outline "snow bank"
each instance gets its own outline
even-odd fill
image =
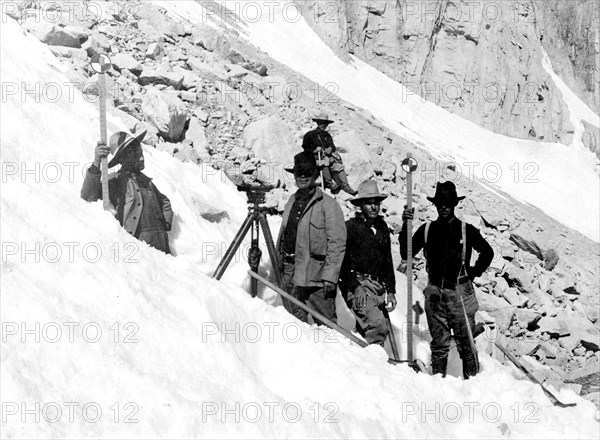
[[[91,158],[98,130],[97,109],[76,91],[57,100],[45,96],[21,95],[20,90],[68,83],[60,65],[43,44],[24,34],[14,21],[2,16],[2,83],[17,86],[19,94],[3,94],[1,130],[2,146],[1,240],[3,245],[1,311],[2,328],[1,365],[2,434],[7,438],[501,438],[594,437],[598,429],[595,406],[582,400],[576,408],[563,410],[552,407],[539,388],[526,381],[514,379],[511,370],[489,359],[482,359],[484,372],[468,382],[416,374],[404,366],[387,365],[385,353],[379,348],[360,349],[330,331],[301,325],[282,310],[250,297],[240,286],[247,265],[242,261],[232,266],[225,280],[217,282],[208,277],[219,259],[206,245],[230,241],[245,215],[244,201],[234,188],[205,170],[179,162],[160,151],[145,149],[148,174],[172,201],[177,220],[170,235],[177,257],[167,256],[131,238],[98,203],[88,204],[79,198],[83,167]],[[216,225],[201,219],[192,208],[191,198],[228,210],[233,220]],[[111,131],[120,125],[119,119],[111,118]]]

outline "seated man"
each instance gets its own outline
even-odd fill
[[[167,231],[171,229],[173,214],[169,199],[160,193],[149,177],[142,173],[144,166],[144,160],[141,142],[147,132],[145,131],[134,137],[124,132],[115,132],[110,139],[110,148],[100,141],[96,146],[94,162],[87,171],[81,191],[81,197],[85,200],[90,202],[102,199],[101,173],[100,168],[101,159],[107,156],[110,151],[114,156],[108,165],[112,167],[121,164],[119,172],[111,174],[109,178],[109,196],[111,204],[115,207],[115,215],[119,222],[130,234],[162,252],[170,254]]]
[[[379,193],[376,181],[371,180],[360,183],[358,195],[350,201],[362,211],[346,222],[347,236],[346,251],[340,274],[340,288],[348,306],[355,315],[357,331],[364,337],[369,344],[378,344],[383,346],[389,331],[387,320],[381,308],[385,307],[390,311],[394,310],[396,305],[395,290],[395,278],[391,250],[390,229],[379,214],[381,201],[388,197]]]
[[[327,130],[327,126],[334,122],[329,120],[327,114],[322,113],[312,120],[317,123],[317,128],[306,133],[303,139],[302,147],[305,151],[313,153],[317,156],[317,159],[323,161],[323,167],[322,174],[325,186],[331,189],[332,193],[336,194],[342,190],[352,195],[356,195],[358,192],[349,185],[342,161],[341,156],[337,152],[331,135]]]

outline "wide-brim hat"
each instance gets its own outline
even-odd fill
[[[362,200],[371,199],[375,199],[380,202],[388,197],[388,196],[380,193],[378,187],[376,180],[366,180],[361,183],[358,188],[358,194],[354,198],[350,199],[351,203],[356,206],[360,206]]]
[[[304,151],[294,156],[294,164],[293,168],[283,168],[288,172],[296,174],[305,175],[320,171],[321,167],[317,165],[316,159],[313,153],[307,152]]]
[[[109,168],[114,166],[120,163],[128,147],[137,142],[141,143],[148,131],[144,130],[134,136],[130,134],[122,131],[116,132],[110,137],[109,143],[109,147],[113,157],[108,164]]]
[[[327,113],[322,112],[320,113],[312,119],[315,122],[324,122],[329,124],[334,123],[334,121],[329,119],[329,117]]]
[[[466,197],[464,196],[457,197],[457,193],[456,188],[453,182],[447,181],[442,183],[438,182],[436,185],[436,189],[434,197],[427,197],[428,200],[435,204],[442,201],[450,202],[455,204],[464,199]]]

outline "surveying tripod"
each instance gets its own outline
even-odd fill
[[[251,230],[251,246],[248,253],[248,261],[251,271],[258,273],[258,269],[262,253],[259,246],[259,242],[260,228],[262,228],[273,270],[275,274],[277,285],[283,288],[283,281],[282,276],[279,270],[279,261],[272,236],[266,216],[267,211],[267,207],[260,205],[265,203],[266,197],[266,193],[273,187],[265,186],[238,186],[238,190],[246,192],[248,200],[248,214],[246,218],[216,269],[212,277],[220,280],[235,254],[243,241],[249,230]],[[258,282],[253,276],[251,279],[251,293],[252,297],[257,297]]]

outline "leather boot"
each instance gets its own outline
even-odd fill
[[[329,188],[333,194],[336,194],[340,192],[342,188],[340,186],[336,181],[332,179],[332,174],[329,168],[330,167],[326,167],[322,169],[322,175],[324,186],[325,188]]]
[[[469,352],[464,354],[462,361],[463,372],[463,376],[465,380],[478,374],[479,370],[479,364],[477,354]]]
[[[432,375],[434,375],[440,373],[442,374],[442,377],[446,377],[446,373],[448,357],[447,358],[447,354],[445,357],[434,357],[433,355],[431,360],[432,366]]]
[[[349,185],[346,174],[344,170],[342,170],[336,173],[333,173],[333,179],[338,183],[342,190],[353,196],[356,196],[359,192],[355,190]]]

